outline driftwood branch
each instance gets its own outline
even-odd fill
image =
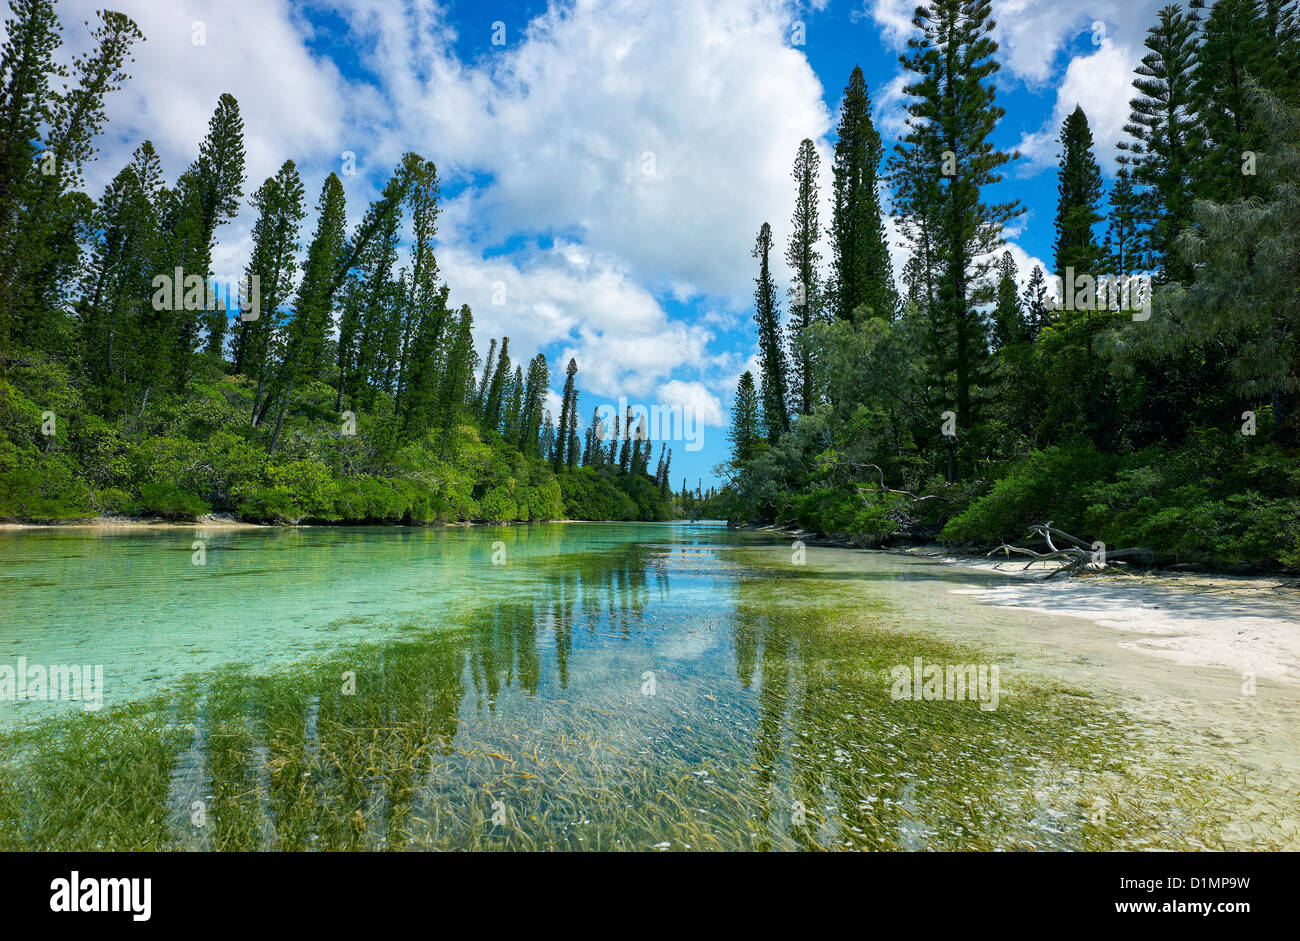
[[[1061,561],[1060,565],[1045,575],[1044,580],[1060,576],[1071,577],[1085,570],[1101,571],[1106,569],[1109,561],[1136,558],[1150,559],[1152,553],[1149,549],[1135,547],[1131,548],[1107,549],[1101,544],[1090,544],[1055,527],[1049,522],[1030,527],[1030,532],[1041,537],[1047,546],[1048,552],[1041,552],[1028,548],[1004,543],[986,555],[992,556],[1000,552],[1009,558],[1012,554],[1030,557],[1024,570],[1039,562]],[[1063,543],[1059,548],[1057,542]]]

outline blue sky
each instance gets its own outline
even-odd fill
[[[546,3],[364,0],[294,4],[281,0],[123,0],[116,5],[137,20],[146,36],[126,87],[110,101],[110,128],[86,185],[95,197],[143,138],[152,138],[172,179],[192,160],[219,93],[235,94],[246,122],[249,194],[288,157],[298,163],[312,206],[326,173],[343,170],[345,152],[355,155],[356,173],[342,176],[354,225],[404,152],[413,149],[438,164],[444,201],[436,254],[454,303],[473,306],[480,352],[493,336],[509,335],[515,361],[546,352],[557,392],[570,355],[579,361],[580,415],[623,396],[633,403],[693,406],[705,425],[700,451],[673,447],[673,484],[713,480],[711,468],[726,457],[725,427],[737,378],[756,363],[752,317],[753,239],[763,221],[773,224],[779,286],[789,284],[783,257],[793,196],[790,166],[801,138],[813,137],[822,153],[822,189],[828,192],[833,131],[840,96],[854,63],[863,67],[886,146],[891,148],[904,119],[900,65],[914,4],[905,0],[786,2],[775,0],[624,0]],[[1145,32],[1158,6],[1151,0],[993,0],[1000,51],[999,102],[1007,111],[996,142],[1025,154],[992,196],[1018,197],[1029,210],[1007,236],[1023,277],[1051,252],[1057,130],[1077,102],[1088,112],[1108,183]],[[238,220],[220,230],[214,273],[223,280],[237,276],[247,258],[253,213],[246,205]],[[70,47],[82,45],[94,3],[59,3]],[[896,267],[907,257],[905,247],[893,246]],[[796,24],[803,23],[804,44],[794,43]]]

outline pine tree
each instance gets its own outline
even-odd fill
[[[776,290],[768,264],[772,242],[770,226],[765,221],[758,234],[752,257],[760,259],[760,272],[756,280],[755,301],[755,319],[757,324],[764,413],[767,420],[766,432],[769,441],[775,443],[789,427],[788,402],[787,365],[779,313],[777,309]]]
[[[393,315],[400,311],[400,294],[395,288],[391,269],[397,256],[402,210],[410,180],[407,171],[400,169],[389,178],[379,199],[371,203],[356,235],[350,257],[348,281],[340,322],[337,354],[338,382],[336,409],[342,411],[345,403],[350,401],[364,408],[371,406],[397,348],[399,319]]]
[[[476,413],[480,418],[484,415],[488,396],[488,392],[495,368],[497,344],[497,340],[492,338],[484,366],[484,372],[476,395],[475,406]]]
[[[1253,194],[1257,175],[1241,172],[1247,155],[1261,150],[1266,131],[1254,123],[1246,99],[1246,83],[1252,78],[1268,90],[1286,85],[1287,68],[1281,65],[1264,6],[1257,0],[1217,0],[1203,25],[1191,91],[1194,112],[1199,117],[1204,146],[1198,154],[1198,164],[1193,172],[1198,198],[1226,201]],[[1192,9],[1204,7],[1200,0],[1192,0]]]
[[[593,411],[592,417],[586,433],[586,442],[582,462],[584,466],[594,466],[600,464],[603,456],[603,443],[601,437],[603,426],[599,416],[599,405]]]
[[[882,150],[881,141],[872,121],[870,98],[861,69],[855,65],[844,94],[834,155],[832,192],[833,216],[831,229],[833,280],[836,317],[845,320],[855,320],[858,308],[864,306],[875,316],[890,320],[896,315],[897,299],[880,206],[878,173]]]
[[[997,149],[989,139],[1004,111],[995,102],[995,86],[991,79],[999,69],[988,0],[935,0],[917,9],[913,22],[920,35],[908,39],[910,54],[900,60],[917,78],[904,89],[909,96],[909,131],[900,145],[899,165],[918,175],[911,187],[900,193],[896,201],[902,215],[927,230],[926,250],[934,255],[926,261],[935,273],[935,291],[929,316],[933,323],[931,355],[938,375],[952,377],[958,428],[971,428],[973,392],[980,382],[988,357],[988,324],[980,309],[981,293],[996,249],[1003,243],[1002,228],[1023,211],[1018,202],[984,203],[981,191],[1001,180],[999,169],[1015,157]]]
[[[545,356],[539,352],[530,362],[526,380],[518,446],[523,453],[530,454],[539,454],[539,434],[541,428],[545,394],[550,384],[549,370]]]
[[[481,418],[484,428],[500,432],[505,384],[510,374],[511,361],[508,353],[509,337],[503,337],[498,358],[487,393],[484,404]]]
[[[1004,251],[997,265],[997,279],[994,314],[994,348],[999,349],[1020,342],[1030,339],[1026,322],[1022,314],[1017,277],[1017,268],[1010,251]]]
[[[1197,48],[1197,19],[1172,4],[1159,10],[1159,22],[1148,31],[1144,56],[1133,84],[1139,94],[1130,101],[1131,116],[1124,130],[1132,139],[1120,142],[1120,163],[1131,168],[1132,178],[1141,195],[1139,233],[1142,256],[1141,267],[1148,270],[1159,269],[1165,280],[1186,281],[1191,271],[1177,255],[1173,243],[1189,221],[1194,197],[1191,173],[1199,158],[1200,137],[1192,90]]]
[[[1050,321],[1047,304],[1047,288],[1044,273],[1041,266],[1035,265],[1022,296],[1022,302],[1030,340],[1035,340]]]
[[[1059,140],[1062,147],[1058,181],[1058,206],[1054,226],[1056,237],[1054,247],[1056,272],[1064,281],[1068,268],[1076,275],[1098,276],[1104,269],[1104,251],[1096,242],[1092,228],[1103,219],[1097,209],[1102,193],[1101,173],[1093,152],[1093,140],[1086,116],[1081,107],[1077,106],[1064,122]]]
[[[1195,275],[1194,283],[1172,301],[1174,317],[1156,318],[1140,326],[1152,326],[1137,343],[1165,357],[1180,355],[1184,349],[1214,350],[1226,358],[1226,378],[1233,392],[1244,401],[1267,401],[1273,408],[1275,419],[1291,444],[1300,440],[1300,291],[1300,192],[1295,181],[1300,178],[1300,107],[1255,86],[1247,87],[1246,106],[1260,126],[1268,129],[1259,158],[1259,195],[1225,202],[1197,201],[1192,226],[1178,246]]]
[[[291,296],[297,265],[296,255],[299,250],[298,229],[305,215],[303,186],[292,160],[285,162],[275,176],[267,178],[252,198],[259,214],[252,231],[253,249],[245,274],[250,286],[257,278],[259,305],[255,320],[241,320],[234,349],[236,371],[254,380],[255,388],[250,424],[257,424],[270,369],[273,343],[280,338],[281,308]]]
[[[229,93],[223,93],[209,122],[208,133],[200,147],[198,158],[183,175],[178,186],[178,211],[187,218],[179,220],[192,235],[192,241],[185,245],[175,263],[188,275],[198,274],[206,285],[212,276],[211,265],[217,228],[236,217],[243,192],[245,155],[243,122],[237,101]],[[188,379],[188,367],[201,326],[208,330],[207,349],[211,355],[221,356],[227,327],[228,312],[221,308],[207,311],[202,317],[195,311],[178,312],[182,322],[180,360],[185,367],[179,378]]]
[[[738,467],[743,466],[755,456],[762,440],[762,422],[759,399],[751,373],[747,371],[740,377],[732,412],[732,423],[729,433],[729,439],[732,445],[732,464]]]
[[[123,70],[134,44],[144,38],[132,20],[119,12],[101,11],[91,34],[92,51],[73,57],[70,68],[55,64],[61,29],[48,2],[15,2],[0,57],[0,128],[6,137],[0,151],[0,347],[11,338],[28,347],[49,348],[59,341],[70,289],[74,285],[80,261],[80,241],[94,214],[94,202],[82,192],[84,166],[95,154],[95,142],[106,121],[106,100],[129,77]]]
[[[1134,274],[1139,262],[1138,235],[1137,230],[1141,212],[1141,197],[1133,188],[1131,176],[1127,167],[1120,166],[1110,196],[1110,210],[1104,248],[1106,255],[1108,273],[1122,277]]]
[[[652,446],[649,442],[645,417],[643,416],[639,419],[633,441],[632,453],[630,460],[630,472],[633,476],[640,477],[645,475],[650,451]]]
[[[632,425],[632,410],[629,406],[624,422],[624,436],[618,462],[620,473],[626,475],[630,472],[631,465],[633,432]]]
[[[336,175],[331,173],[325,181],[317,204],[318,216],[316,229],[309,247],[294,305],[280,345],[280,358],[257,421],[260,426],[273,407],[277,415],[270,451],[274,453],[285,413],[294,388],[305,380],[317,377],[324,363],[327,330],[332,324],[335,297],[344,275],[346,248],[346,208],[343,188]]]
[[[555,448],[556,436],[556,431],[550,410],[545,410],[544,419],[540,439],[540,459],[545,460],[551,460]]]
[[[22,308],[27,298],[16,294],[25,287],[17,282],[20,270],[32,265],[20,256],[23,244],[20,226],[42,183],[37,159],[41,132],[53,117],[55,101],[51,79],[61,76],[54,57],[61,44],[61,27],[50,0],[15,0],[11,4],[12,17],[5,22],[5,39],[0,51],[0,179],[0,350],[12,334],[23,332],[20,318],[28,313]]]
[[[577,466],[581,443],[575,430],[571,430],[569,438],[569,444],[566,459],[566,466],[571,469]]]
[[[448,305],[449,287],[438,283],[439,270],[433,248],[437,225],[439,190],[436,165],[411,153],[404,163],[407,179],[406,203],[411,215],[411,274],[404,303],[405,310],[395,406],[400,422],[400,435],[407,440],[423,435],[430,425],[438,393],[440,358],[449,319]]]
[[[131,163],[116,175],[106,189],[95,213],[91,256],[82,280],[79,311],[82,367],[98,396],[102,413],[112,415],[142,396],[147,383],[166,376],[170,363],[165,355],[168,326],[164,313],[155,312],[150,302],[154,273],[161,267],[165,241],[158,230],[162,170],[152,144],[146,140],[135,152]]]
[[[518,441],[522,412],[524,389],[524,379],[522,366],[517,365],[512,379],[510,383],[509,392],[505,397],[505,413],[502,432],[507,441],[514,442]]]
[[[808,339],[808,330],[812,323],[819,319],[821,306],[819,262],[820,256],[815,247],[821,236],[818,205],[820,197],[818,179],[820,159],[813,141],[805,138],[800,144],[792,173],[796,183],[796,199],[791,231],[785,259],[795,275],[790,289],[792,326],[790,339],[794,406],[800,415],[812,412],[814,398],[814,382],[812,352]]]
[[[404,355],[403,380],[399,390],[398,412],[400,416],[400,437],[404,440],[413,440],[421,436],[432,426],[442,383],[440,372],[445,366],[442,360],[444,342],[448,340],[447,336],[449,316],[448,308],[449,286],[442,284],[431,298],[425,300],[417,294],[414,307],[415,326],[408,352]]]
[[[442,372],[434,420],[441,437],[440,453],[446,454],[447,445],[463,416],[474,404],[468,399],[472,391],[473,377],[477,367],[477,355],[474,349],[472,333],[473,319],[470,306],[462,305],[458,319],[452,331],[452,339],[442,360]]]
[[[621,440],[620,433],[620,416],[615,412],[613,430],[607,463],[611,466],[616,468],[620,466],[619,453]]]
[[[577,398],[575,384],[575,378],[578,368],[575,360],[571,358],[566,370],[566,380],[563,388],[561,418],[557,431],[553,464],[557,473],[565,466],[571,467],[576,465],[578,454],[572,444],[575,437]]]

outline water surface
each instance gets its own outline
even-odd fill
[[[190,531],[30,531],[0,534],[0,663],[102,664],[105,708],[88,714],[80,702],[0,702],[0,845],[19,848],[378,849],[1035,849],[1184,848],[1294,845],[1295,794],[1289,766],[1245,739],[1207,741],[1204,725],[1242,723],[1240,709],[1211,676],[1127,653],[1094,625],[980,605],[968,589],[1004,579],[901,555],[810,548],[801,554],[781,539],[706,524],[558,524],[527,527],[246,530],[204,532],[202,566]],[[998,700],[899,700],[892,668],[922,663],[998,670]],[[1296,698],[1286,691],[1255,705],[1254,722],[1295,729]],[[1043,645],[1035,635],[1045,630],[1076,639]]]

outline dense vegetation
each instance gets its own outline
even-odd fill
[[[935,0],[917,10],[906,56],[909,128],[886,162],[860,69],[855,69],[845,91],[834,154],[828,273],[820,272],[817,151],[803,140],[795,159],[796,200],[787,259],[793,279],[786,337],[767,259],[772,237],[765,222],[759,235],[756,310],[762,376],[743,375],[735,399],[727,486],[720,499],[731,519],[796,525],[874,545],[910,537],[984,546],[1020,539],[1030,523],[1052,522],[1082,539],[1149,548],[1166,561],[1300,568],[1300,22],[1296,2],[1233,0],[1164,7],[1148,33],[1114,183],[1107,200],[1086,114],[1077,107],[1061,127],[1053,271],[1064,290],[1050,295],[1047,274],[1036,266],[1023,283],[1004,241],[1006,228],[1026,210],[1018,201],[992,202],[993,188],[1017,154],[998,150],[992,136],[1004,112],[995,104],[997,55],[988,0]],[[889,263],[881,198],[885,181],[909,258],[896,286]]]
[[[220,228],[238,215],[245,195],[243,124],[235,98],[221,95],[193,164],[169,187],[152,144],[145,140],[96,202],[83,192],[83,174],[105,125],[105,100],[125,82],[132,49],[143,37],[129,17],[104,11],[93,32],[94,49],[68,70],[56,65],[62,30],[51,0],[13,0],[0,65],[0,518],[54,520],[121,514],[189,519],[215,511],[263,521],[417,522],[466,520],[665,519],[677,511],[667,483],[671,454],[661,451],[655,475],[647,473],[652,447],[641,426],[598,439],[589,426],[585,450],[577,433],[576,362],[569,361],[558,429],[543,405],[551,376],[544,354],[513,365],[505,337],[482,358],[474,349],[471,309],[450,310],[434,253],[440,187],[434,163],[408,153],[349,235],[342,181],[331,172],[320,187],[315,228],[304,244],[305,186],[291,159],[252,193],[252,245],[241,284],[222,287],[213,280],[212,261]]]

